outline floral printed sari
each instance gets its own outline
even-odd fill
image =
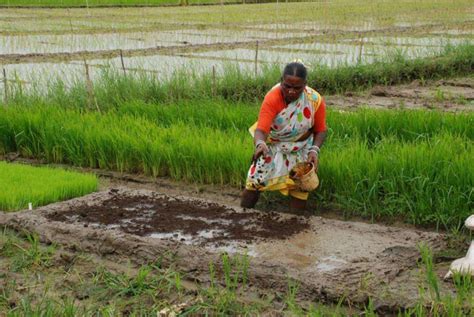
[[[267,191],[278,190],[285,195],[290,195],[296,198],[304,200],[308,199],[308,193],[298,190],[293,180],[289,178],[289,172],[296,163],[306,161],[308,156],[308,151],[313,143],[313,134],[303,141],[297,141],[313,127],[314,123],[314,115],[318,108],[321,102],[321,98],[319,94],[310,87],[306,86],[304,91],[297,100],[293,101],[274,118],[267,141],[269,151],[266,156],[262,155],[255,161],[251,165],[247,175],[246,188],[250,190]],[[249,130],[253,137],[257,124],[254,124]]]

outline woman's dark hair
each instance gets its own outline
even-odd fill
[[[287,75],[291,76],[295,76],[305,80],[307,79],[307,70],[305,66],[301,63],[295,62],[290,62],[292,63],[287,64],[284,69],[283,71],[282,78]]]

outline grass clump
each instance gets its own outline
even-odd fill
[[[27,208],[30,201],[35,208],[49,203],[84,195],[97,190],[98,181],[95,175],[88,175],[57,169],[42,167],[34,167],[23,165],[0,162],[0,178],[2,181],[0,184],[0,210],[9,211],[13,211]]]
[[[419,292],[420,298],[414,306],[399,314],[399,316],[433,316],[437,317],[446,316],[452,317],[459,316],[472,316],[474,305],[474,299],[473,295],[474,289],[474,282],[472,276],[468,275],[462,275],[458,273],[454,274],[452,281],[455,287],[455,294],[441,294],[440,282],[435,271],[434,261],[432,252],[426,245],[420,245],[419,248],[421,257],[420,268],[424,274],[424,282],[419,288]],[[426,294],[426,288],[429,294]]]
[[[18,272],[27,269],[37,269],[52,265],[52,259],[56,248],[54,244],[47,247],[41,246],[38,235],[31,233],[26,233],[25,240],[11,235],[7,235],[4,231],[0,240],[0,255],[2,256],[11,258],[10,269],[14,272]]]

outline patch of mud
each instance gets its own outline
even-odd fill
[[[56,242],[70,249],[97,254],[107,258],[122,261],[129,259],[138,264],[155,260],[164,254],[173,254],[174,263],[192,279],[202,282],[209,282],[208,264],[213,261],[217,267],[223,264],[219,252],[247,254],[250,260],[249,277],[252,286],[279,292],[286,292],[288,277],[300,283],[298,299],[337,302],[344,296],[351,303],[364,305],[370,296],[381,310],[395,312],[399,309],[412,306],[419,298],[418,290],[423,286],[419,264],[418,244],[422,243],[430,247],[435,253],[447,248],[443,234],[354,222],[348,222],[317,217],[298,217],[291,215],[248,210],[185,197],[172,197],[145,190],[131,190],[123,189],[96,193],[80,198],[43,207],[36,210],[0,215],[0,224],[21,231],[25,230],[37,232],[43,242]],[[451,283],[439,282],[442,294],[454,291]],[[437,271],[441,279],[444,271]]]
[[[61,212],[57,211],[47,214],[46,219],[71,223],[82,223],[85,227],[90,225],[96,228],[117,228],[124,232],[142,236],[149,236],[196,244],[201,246],[211,243],[222,245],[225,240],[249,242],[265,239],[286,239],[294,234],[309,229],[309,224],[303,217],[285,217],[275,212],[263,213],[254,211],[238,212],[229,207],[212,203],[187,199],[170,197],[154,193],[149,193],[145,195],[137,195],[113,189],[109,191],[110,197],[93,205],[84,202],[67,211]]]
[[[377,86],[373,88],[367,93],[363,95],[348,93],[342,96],[328,96],[326,101],[328,105],[336,108],[348,109],[361,107],[380,108],[380,109],[389,108],[436,109],[446,111],[470,111],[474,110],[474,77],[459,78],[448,80],[433,81],[424,83],[418,80],[406,85],[384,86]]]

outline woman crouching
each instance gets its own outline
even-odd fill
[[[284,69],[280,83],[272,88],[265,97],[261,107],[257,123],[250,130],[254,137],[255,148],[252,163],[248,172],[245,189],[242,194],[241,201],[241,206],[245,208],[253,208],[257,202],[261,191],[268,191],[279,190],[283,195],[290,196],[290,209],[296,211],[305,209],[309,193],[302,191],[288,175],[291,170],[298,162],[308,162],[313,163],[316,170],[319,162],[318,158],[320,149],[326,136],[325,102],[317,91],[307,86],[307,69],[302,63],[294,62],[287,65]]]

